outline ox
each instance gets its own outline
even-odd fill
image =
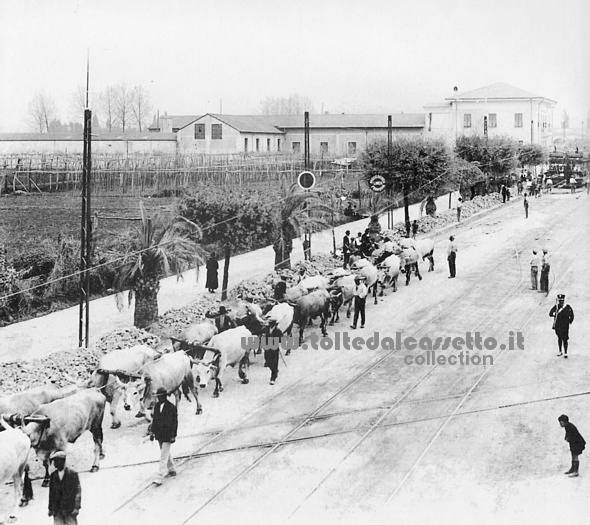
[[[27,435],[23,433],[20,429],[14,429],[4,421],[0,415],[0,426],[3,430],[0,434],[0,486],[3,486],[6,481],[12,479],[14,487],[14,506],[12,512],[9,516],[9,521],[12,522],[16,520],[16,513],[23,490],[23,486],[31,443]],[[0,516],[0,522],[2,522],[2,516]]]
[[[321,321],[320,325],[323,337],[327,335],[325,324],[330,315],[330,311],[331,297],[329,292],[324,289],[320,289],[302,297],[295,303],[294,318],[294,322],[298,324],[299,328],[299,343],[302,344],[304,330],[309,322],[319,316]]]
[[[160,353],[146,345],[139,345],[125,349],[116,350],[102,356],[96,369],[91,378],[90,385],[101,390],[109,404],[112,421],[111,428],[115,429],[121,427],[121,422],[117,415],[117,408],[124,389],[121,386],[121,382],[116,380],[119,377],[127,377],[141,373],[143,368],[149,363],[153,361],[161,355]]]
[[[234,367],[237,363],[239,366],[239,376],[244,384],[248,384],[249,353],[242,341],[242,338],[249,338],[253,334],[244,326],[243,325],[214,336],[204,348],[205,350],[202,360],[196,363],[197,377],[201,388],[205,388],[211,379],[215,379],[216,386],[212,397],[218,397],[220,392],[223,391],[223,375],[227,366]]]
[[[41,386],[0,398],[0,414],[19,414],[25,416],[30,415],[43,405],[73,394],[76,390],[60,389],[48,386]]]
[[[102,424],[106,401],[104,395],[95,388],[80,391],[68,397],[54,401],[39,408],[29,418],[25,418],[26,425],[24,429],[30,440],[31,445],[35,450],[38,456],[42,461],[45,468],[45,476],[42,486],[45,487],[49,485],[49,458],[52,453],[59,450],[65,451],[68,443],[74,443],[87,429],[92,433],[94,441],[94,460],[91,472],[99,471],[99,460],[104,458]]]
[[[330,283],[328,278],[321,275],[317,275],[312,277],[307,277],[301,280],[298,284],[299,287],[305,288],[308,292],[317,289],[324,289],[328,287]]]
[[[117,381],[124,392],[124,410],[131,410],[132,406],[139,408],[139,412],[151,423],[152,417],[152,411],[156,401],[156,393],[159,388],[164,388],[168,394],[174,393],[178,404],[180,397],[180,388],[184,391],[186,399],[190,401],[188,390],[192,393],[197,405],[196,414],[202,414],[202,407],[199,401],[191,368],[192,364],[191,358],[182,351],[169,354],[165,354],[160,358],[145,365],[140,376],[130,376],[130,380],[126,384],[117,377]]]
[[[354,297],[355,286],[354,275],[341,275],[343,276],[338,276],[333,280],[329,289],[331,297],[332,317],[329,324],[332,325],[339,320],[339,310],[343,304],[347,304],[347,318],[351,317],[352,300]]]
[[[173,337],[170,338],[173,344],[174,351],[186,351],[190,355],[194,345],[205,345],[212,337],[218,333],[217,327],[212,322],[202,322],[200,323],[192,324],[182,331],[177,338]]]
[[[357,273],[362,276],[366,278],[366,285],[369,293],[373,292],[372,293],[374,300],[374,304],[378,304],[377,297],[378,271],[376,267],[372,265],[370,261],[366,259],[359,259],[352,264],[351,268]]]
[[[402,249],[410,248],[414,248],[423,262],[427,258],[429,262],[429,267],[428,272],[434,271],[434,241],[430,239],[426,239],[416,240],[407,238],[403,238],[399,241]]]
[[[395,255],[389,255],[379,266],[379,276],[378,280],[381,285],[380,297],[384,295],[384,288],[390,283],[395,293],[397,289],[397,281],[400,271],[400,267],[401,261],[399,257]]]
[[[406,275],[406,286],[409,285],[411,273],[412,269],[414,269],[416,276],[422,281],[422,276],[420,275],[418,263],[419,261],[419,256],[417,251],[413,248],[406,248],[401,251],[399,255],[400,261],[400,268],[402,268]]]

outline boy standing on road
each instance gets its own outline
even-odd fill
[[[456,278],[456,268],[455,263],[456,259],[457,247],[454,241],[454,236],[449,236],[449,243],[447,252],[448,254],[448,262],[450,274],[449,278]]]
[[[541,257],[538,253],[537,250],[533,250],[533,257],[530,262],[531,270],[531,280],[532,290],[538,290],[538,270],[541,263]]]
[[[524,197],[524,201],[523,201],[525,212],[525,218],[528,218],[529,202],[527,198],[527,194],[525,192]]]
[[[63,451],[56,451],[51,456],[50,461],[53,461],[56,468],[50,477],[48,515],[54,518],[54,525],[77,525],[77,518],[81,505],[81,487],[78,474],[75,471],[65,467],[66,459],[66,453]]]
[[[550,257],[547,250],[543,249],[542,263],[540,281],[540,292],[548,294],[548,290],[549,284],[548,286],[550,267]]]
[[[355,276],[355,289],[354,293],[355,305],[355,310],[353,324],[351,327],[352,329],[356,329],[357,322],[360,314],[361,320],[361,328],[364,328],[365,320],[365,309],[366,297],[368,293],[368,289],[364,283],[364,277],[360,276]]]
[[[570,423],[567,415],[561,415],[558,419],[561,427],[566,429],[565,439],[569,444],[572,457],[572,464],[570,469],[565,474],[571,477],[578,477],[579,475],[578,468],[579,470],[579,456],[584,450],[586,442],[577,429],[572,423]]]

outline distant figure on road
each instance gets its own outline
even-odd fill
[[[542,257],[538,254],[537,250],[533,250],[533,257],[530,262],[531,270],[531,280],[532,290],[538,290],[538,270],[541,265]]]
[[[81,507],[81,487],[78,474],[73,470],[65,467],[66,459],[66,453],[62,451],[56,451],[51,455],[51,459],[57,469],[50,475],[48,516],[54,517],[54,525],[77,525],[77,516]]]
[[[507,198],[507,189],[505,185],[502,185],[501,192],[502,198],[502,202],[505,203]]]
[[[361,253],[362,239],[362,233],[358,232],[356,237],[352,242],[353,249],[353,253],[356,255],[360,255]]]
[[[170,452],[171,444],[175,442],[177,434],[178,420],[176,406],[167,400],[167,393],[165,388],[161,387],[156,391],[157,401],[154,409],[153,418],[150,429],[150,439],[158,441],[161,450],[158,473],[153,483],[157,485],[161,485],[165,476],[176,476],[175,464]]]
[[[576,192],[576,179],[573,177],[571,177],[569,183],[570,181],[571,191],[572,194]]]
[[[219,265],[217,261],[215,252],[212,252],[206,263],[206,268],[207,272],[206,277],[206,287],[210,293],[214,293],[218,286],[218,271]]]
[[[527,198],[527,193],[524,194],[524,199],[523,203],[525,211],[525,218],[528,218],[529,202]]]
[[[568,354],[567,356],[569,333],[569,327],[574,319],[574,312],[570,305],[565,304],[565,294],[558,294],[557,299],[557,304],[553,306],[549,313],[549,316],[554,318],[553,327],[558,339],[558,346],[559,350],[558,357],[562,356],[562,345],[563,347],[563,355],[567,360]]]
[[[459,223],[460,221],[461,213],[463,202],[462,198],[460,197],[459,196],[457,203],[457,219]]]
[[[455,240],[454,236],[449,236],[449,243],[447,251],[448,255],[448,262],[450,274],[449,278],[456,278],[456,264],[455,266],[456,259],[457,247],[454,241]]]
[[[548,286],[550,267],[550,257],[547,250],[543,248],[542,264],[540,280],[540,293],[548,293],[549,284]]]
[[[550,193],[552,192],[553,182],[551,178],[547,178],[546,181],[546,188],[548,193]]]
[[[418,231],[419,226],[418,225],[417,220],[414,220],[412,224],[412,235],[415,240]]]
[[[311,260],[311,244],[309,238],[306,237],[303,242],[304,260],[309,261]]]
[[[352,242],[350,238],[350,232],[351,231],[347,230],[343,239],[343,258],[344,256],[343,268],[348,269],[350,257],[352,249]]]
[[[561,427],[565,429],[565,439],[569,444],[572,460],[571,468],[564,473],[572,477],[579,477],[579,456],[585,448],[586,442],[577,429],[572,423],[570,423],[567,415],[561,415],[558,419]]]
[[[353,323],[351,326],[352,329],[356,329],[357,323],[360,314],[361,320],[361,328],[364,328],[365,320],[365,310],[366,298],[368,294],[367,286],[363,282],[365,278],[362,276],[357,275],[354,280],[355,280],[354,300],[354,318]]]

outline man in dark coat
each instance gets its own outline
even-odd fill
[[[214,293],[218,286],[218,271],[219,265],[216,256],[215,252],[213,252],[206,262],[206,267],[207,271],[206,278],[206,287],[210,293]]]
[[[54,525],[77,525],[77,518],[81,505],[81,487],[78,474],[75,471],[65,467],[66,459],[66,454],[62,451],[56,451],[51,455],[50,460],[54,462],[56,469],[50,476],[48,513],[50,517],[54,517]]]
[[[343,258],[344,256],[343,268],[348,268],[349,262],[350,257],[352,249],[352,242],[350,238],[350,232],[351,231],[347,230],[343,239]]]
[[[561,427],[565,429],[565,439],[569,444],[572,457],[572,464],[570,470],[566,471],[565,474],[571,477],[578,477],[579,475],[578,468],[579,470],[579,456],[585,448],[586,442],[577,429],[576,426],[569,422],[569,419],[567,415],[561,415],[558,419]]]
[[[176,471],[174,462],[170,452],[171,444],[175,442],[178,424],[177,411],[176,406],[167,400],[167,391],[162,387],[156,391],[157,402],[154,408],[153,417],[150,429],[150,439],[158,441],[161,450],[159,468],[157,475],[153,482],[157,485],[161,485],[165,476],[176,476]]]
[[[219,333],[227,330],[232,328],[236,328],[237,326],[236,322],[230,317],[226,308],[224,305],[221,305],[218,312],[209,312],[205,314],[205,317],[214,319],[214,323]]]
[[[549,316],[554,318],[553,327],[557,336],[559,352],[556,356],[562,356],[562,345],[564,358],[568,357],[567,352],[568,348],[569,330],[569,325],[574,321],[574,314],[573,310],[570,306],[565,304],[565,294],[558,294],[557,299],[557,304],[552,307],[549,313]]]

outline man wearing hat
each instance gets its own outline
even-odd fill
[[[205,314],[205,317],[214,319],[215,325],[219,333],[227,330],[231,328],[236,328],[237,326],[234,320],[228,315],[228,311],[224,305],[221,305],[218,312],[210,313]]]
[[[168,401],[167,396],[167,392],[165,388],[161,387],[156,391],[157,400],[153,414],[153,418],[150,429],[150,439],[158,441],[161,452],[158,472],[156,477],[153,482],[157,485],[161,485],[165,476],[176,476],[175,464],[170,452],[171,444],[175,442],[178,424],[177,409],[175,405]]]
[[[561,415],[558,419],[561,427],[566,429],[565,439],[569,444],[572,460],[571,469],[564,473],[572,477],[579,477],[579,456],[585,448],[586,442],[579,432],[575,425],[569,422],[569,419],[567,415]]]
[[[557,304],[553,306],[549,313],[549,316],[554,318],[553,325],[553,329],[555,330],[558,340],[559,353],[556,356],[562,356],[562,345],[564,358],[569,357],[567,356],[569,333],[569,325],[574,321],[574,314],[573,310],[570,306],[565,304],[565,294],[557,294]]]
[[[455,237],[451,235],[449,238],[449,244],[447,250],[448,258],[447,256],[450,275],[448,278],[456,278],[456,255],[458,250],[455,242]]]
[[[548,286],[549,279],[550,265],[550,257],[548,253],[547,249],[543,249],[542,263],[540,281],[540,292],[548,293],[549,284]]]
[[[81,488],[78,473],[71,469],[65,467],[66,459],[66,453],[63,451],[55,451],[50,457],[56,468],[50,476],[48,513],[50,517],[54,517],[54,525],[77,525],[77,516],[81,507]]]
[[[353,325],[351,325],[351,329],[356,329],[357,322],[360,314],[361,320],[361,328],[364,328],[365,320],[365,309],[366,297],[368,293],[368,289],[364,283],[365,277],[358,275],[355,278],[355,288],[354,292],[355,306]]]

